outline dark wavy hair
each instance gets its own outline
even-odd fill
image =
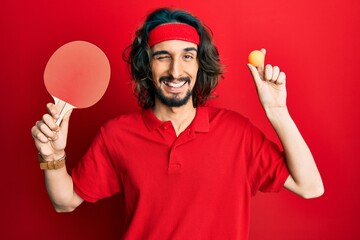
[[[214,90],[218,83],[219,78],[223,73],[218,51],[213,42],[210,30],[198,19],[189,13],[182,10],[174,10],[167,8],[161,8],[149,14],[142,27],[137,30],[132,44],[125,49],[123,56],[124,60],[130,65],[132,77],[134,81],[134,93],[138,100],[139,105],[144,109],[153,107],[155,103],[155,88],[152,79],[152,75],[150,66],[151,52],[148,42],[148,38],[149,32],[157,26],[165,23],[174,22],[184,23],[192,26],[196,29],[200,37],[200,44],[198,48],[197,56],[199,64],[199,68],[193,94],[193,103],[194,107],[205,104],[208,98],[211,97]]]

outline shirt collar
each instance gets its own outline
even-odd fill
[[[207,107],[202,107],[202,106],[197,108],[196,116],[192,122],[189,127],[193,129],[196,132],[208,132],[209,130],[209,118],[208,111]],[[143,120],[146,126],[150,131],[154,130],[158,128],[164,124],[164,122],[160,121],[154,114],[151,108],[143,110],[142,109],[142,114]]]

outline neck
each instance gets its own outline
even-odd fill
[[[175,130],[177,136],[187,128],[195,117],[196,113],[196,108],[193,107],[193,104],[191,100],[190,100],[184,105],[180,107],[171,107],[167,106],[162,103],[157,99],[155,101],[155,106],[153,109],[153,111],[155,115],[159,120],[164,122],[167,121],[171,121]]]

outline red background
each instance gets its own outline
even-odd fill
[[[360,239],[360,232],[357,219],[359,215],[359,140],[360,129],[359,125],[359,44],[360,2],[355,0],[313,1],[263,0],[241,1],[236,0],[178,1],[167,0],[139,1],[72,0],[54,1],[19,1],[3,0],[0,5],[1,35],[0,39],[1,119],[1,209],[0,239],[118,239],[122,231],[122,206],[118,196],[92,204],[84,203],[74,213],[64,214],[55,213],[45,191],[42,173],[39,169],[30,129],[45,112],[45,104],[52,100],[44,86],[42,77],[46,61],[58,47],[72,40],[86,40],[99,46],[107,55],[112,65],[112,76],[109,88],[104,97],[99,103],[89,109],[77,110],[72,115],[68,148],[68,169],[72,168],[74,164],[84,153],[101,124],[112,117],[139,108],[132,94],[129,73],[121,57],[122,51],[131,41],[134,31],[144,21],[144,16],[156,7],[169,6],[187,9],[204,21],[212,30],[223,61],[227,66],[227,71],[217,90],[219,98],[212,101],[213,105],[229,108],[243,113],[272,138],[276,139],[273,131],[267,122],[257,99],[256,92],[246,65],[248,53],[253,49],[268,48],[267,62],[277,64],[286,72],[288,81],[288,105],[293,117],[312,150],[322,174],[326,190],[324,197],[313,200],[304,200],[286,191],[276,194],[258,194],[253,200],[251,227],[251,239]]]

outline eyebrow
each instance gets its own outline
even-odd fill
[[[184,51],[196,51],[197,53],[197,49],[194,47],[187,47],[189,48],[185,48]]]
[[[153,53],[152,52],[152,57],[157,56],[155,55],[160,55],[169,54],[169,52],[164,50],[159,50],[161,51],[157,51]]]
[[[168,51],[164,50],[161,50],[157,51],[153,53],[152,52],[152,57],[156,56],[157,55],[170,54]],[[185,48],[184,50],[185,52],[196,51],[197,53],[197,49],[194,47],[187,47],[189,48]]]

